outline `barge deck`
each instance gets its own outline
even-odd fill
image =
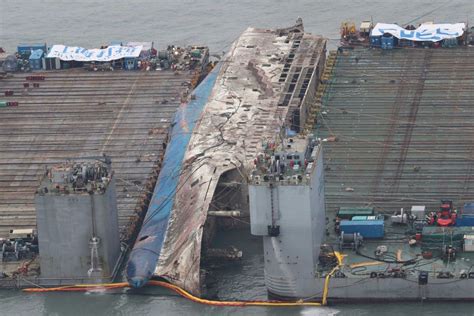
[[[412,205],[426,205],[428,209],[438,208],[441,199],[446,198],[454,201],[456,207],[473,199],[472,193],[474,186],[474,129],[472,125],[474,118],[474,92],[472,88],[474,80],[474,49],[465,47],[448,49],[397,49],[389,51],[365,48],[343,49],[337,56],[323,101],[323,107],[319,114],[317,128],[320,137],[336,140],[325,144],[326,203],[328,212],[335,212],[338,207],[369,206],[375,207],[383,213],[391,213]]]
[[[78,159],[106,155],[110,156],[117,180],[118,216],[123,238],[129,238],[138,214],[145,210],[158,173],[172,117],[190,90],[195,74],[190,71],[174,72],[170,71],[134,72],[121,71],[107,72],[88,72],[81,69],[28,73],[16,73],[0,80],[0,91],[13,90],[13,96],[1,97],[6,101],[17,101],[19,106],[0,108],[0,237],[7,237],[10,229],[34,228],[36,224],[34,194],[45,167],[62,162],[66,159]],[[45,81],[30,81],[32,75],[45,77]],[[24,83],[29,83],[29,88],[24,88]],[[38,83],[40,87],[33,87],[33,83]]]

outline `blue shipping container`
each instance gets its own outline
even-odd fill
[[[38,44],[19,44],[17,48],[18,53],[21,55],[27,54],[28,56],[31,52],[31,51],[40,49],[44,52],[46,52],[47,51],[45,43],[42,43]]]
[[[394,43],[395,41],[393,36],[382,36],[381,41],[381,48],[384,49],[393,49],[394,47]]]
[[[465,203],[463,209],[463,214],[468,215],[468,214],[470,215],[474,215],[474,202],[467,202],[469,203]]]
[[[450,38],[448,39],[444,39],[442,42],[442,47],[448,48],[457,47],[458,45],[458,43],[457,38]]]
[[[43,50],[39,49],[38,50],[34,50],[32,51],[30,56],[29,59],[30,66],[32,70],[41,70],[42,68],[42,58],[44,53]]]
[[[381,45],[381,36],[370,36],[370,45],[373,47],[380,47]]]
[[[137,58],[133,57],[126,57],[128,58],[124,58],[123,66],[124,70],[136,70],[138,65],[137,60]]]
[[[463,215],[465,216],[458,217],[456,220],[456,226],[459,227],[474,226],[474,215]]]
[[[358,233],[365,238],[369,239],[374,238],[374,239],[379,238],[383,238],[384,234],[384,220],[374,220],[358,221],[342,220],[340,223],[340,230],[345,233]]]

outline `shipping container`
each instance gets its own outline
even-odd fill
[[[437,249],[441,246],[446,245],[451,245],[459,249],[462,246],[464,234],[470,234],[474,233],[474,227],[447,227],[429,226],[425,226],[422,231],[422,247],[425,248]]]
[[[469,33],[468,31],[468,36],[467,41],[469,45],[474,45],[474,27],[471,27]]]
[[[381,47],[381,36],[372,36],[371,34],[370,39],[370,45],[373,47]]]
[[[0,107],[7,107],[7,101],[0,101]]]
[[[467,234],[465,235],[464,236],[464,246],[463,250],[466,252],[474,252],[474,234]]]
[[[18,66],[17,58],[13,55],[8,55],[2,65],[4,71],[7,72],[13,72],[17,70]]]
[[[38,50],[33,50],[30,55],[29,60],[30,66],[32,70],[41,70],[43,65],[42,60],[44,53],[44,51],[40,49],[36,49]]]
[[[426,206],[422,205],[416,205],[411,207],[411,214],[415,216],[416,216],[417,219],[424,219],[425,217]]]
[[[455,240],[461,240],[464,234],[474,234],[474,227],[452,227],[454,226],[449,227],[429,226],[425,226],[422,231],[423,239],[428,238],[438,239],[446,242],[452,239]]]
[[[342,219],[346,219],[350,220],[354,216],[370,216],[374,215],[374,208],[368,207],[341,207],[337,213],[337,217],[338,217]]]
[[[463,216],[459,216],[456,220],[456,226],[459,227],[474,226],[474,215],[461,215]]]
[[[50,58],[46,57],[42,59],[43,65],[43,69],[48,70],[56,70],[61,69],[61,65],[60,60],[59,58]]]
[[[411,40],[404,39],[400,39],[398,42],[400,47],[415,47],[415,42]]]
[[[123,64],[124,70],[136,70],[138,65],[138,61],[137,58],[129,57],[131,58],[124,58],[124,62]]]
[[[29,57],[29,56],[33,50],[37,50],[40,49],[44,52],[48,51],[47,50],[47,48],[46,43],[37,43],[33,44],[19,44],[17,48],[17,52],[21,55],[24,56]]]
[[[457,38],[447,38],[449,39],[444,39],[442,42],[442,47],[447,48],[451,48],[456,47],[458,46],[458,42]]]
[[[72,60],[66,61],[60,60],[61,69],[62,69],[80,68],[84,66],[84,62],[80,61]]]
[[[474,215],[474,202],[467,202],[469,203],[465,203],[463,207],[463,214],[466,215]]]
[[[393,49],[395,46],[395,40],[394,36],[390,35],[384,34],[381,39],[381,48],[384,49]]]
[[[340,223],[340,231],[344,233],[359,233],[363,237],[367,239],[378,239],[384,237],[384,220],[364,220],[358,221],[342,220]]]

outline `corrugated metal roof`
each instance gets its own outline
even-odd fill
[[[326,199],[328,210],[332,211],[341,206],[374,206],[380,211],[395,211],[413,205],[425,205],[429,208],[438,208],[442,198],[449,198],[459,207],[474,197],[474,48],[442,49],[400,49],[388,51],[364,48],[339,52],[330,84],[323,98],[323,108],[318,118],[318,130],[321,137],[336,136],[338,141],[325,143],[326,174]]]

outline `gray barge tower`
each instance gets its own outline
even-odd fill
[[[121,250],[117,212],[117,204],[114,173],[110,170],[111,165],[96,161],[69,162],[54,166],[47,171],[43,177],[35,197],[36,206],[39,248],[39,259],[41,270],[41,276],[37,281],[44,285],[51,285],[73,283],[99,283],[112,282],[117,274]]]
[[[287,137],[281,144],[277,145],[273,142],[267,144],[265,152],[259,155],[256,160],[256,168],[250,177],[249,190],[249,198],[251,221],[251,234],[263,237],[265,263],[264,268],[266,285],[269,292],[275,295],[287,297],[305,297],[313,294],[314,281],[316,276],[320,246],[324,239],[326,221],[324,192],[323,159],[322,146],[318,141],[311,138],[306,139],[302,137]]]

